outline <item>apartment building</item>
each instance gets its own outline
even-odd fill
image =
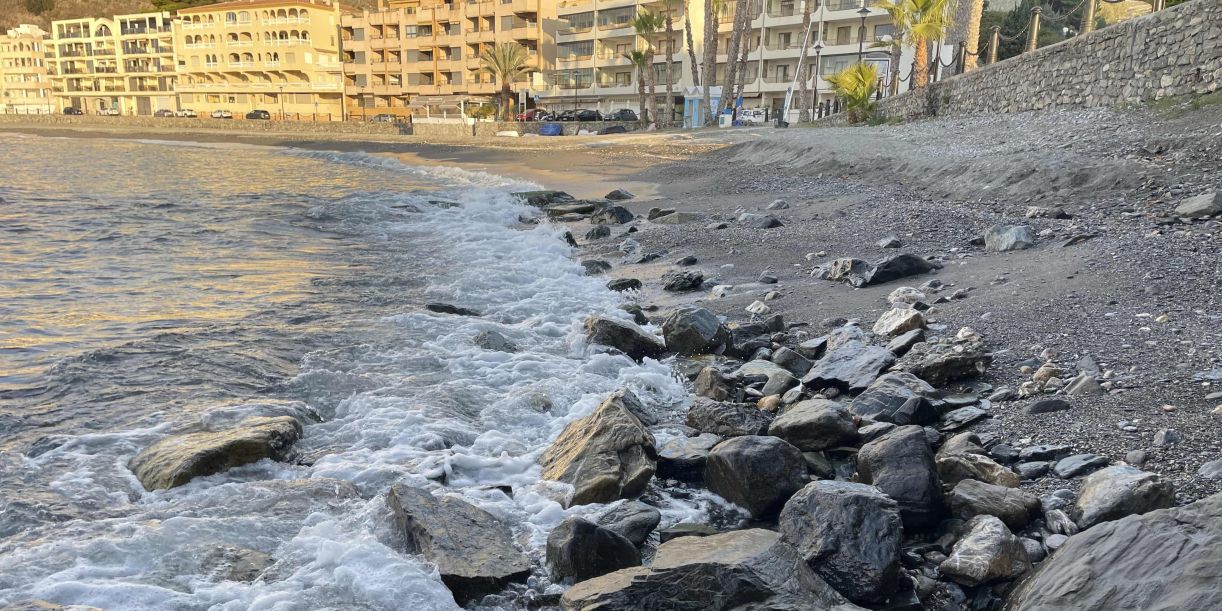
[[[8,30],[0,37],[0,114],[46,114],[54,112],[54,104],[51,94],[51,85],[47,75],[45,55],[45,32],[37,26],[24,24]]]
[[[637,108],[638,78],[632,65],[623,55],[647,43],[628,24],[635,14],[643,10],[673,15],[675,38],[667,41],[663,31],[654,36],[654,81],[660,104],[665,86],[665,53],[668,44],[674,47],[673,85],[677,94],[676,117],[683,102],[682,90],[695,85],[686,46],[682,3],[647,0],[561,0],[557,16],[568,25],[557,34],[557,64],[543,103],[552,108],[594,108],[605,111],[623,107]],[[801,70],[813,91],[816,71],[820,74],[819,100],[831,99],[830,85],[821,79],[857,62],[860,50],[863,61],[878,64],[881,75],[888,75],[890,62],[889,51],[871,46],[892,34],[890,18],[876,6],[879,0],[810,0],[812,23],[808,53]],[[757,0],[751,4],[750,32],[746,39],[747,61],[737,79],[743,86],[744,107],[782,109],[786,92],[797,76],[803,38],[803,0]],[[726,1],[718,18],[718,50],[715,83],[723,85],[729,60],[727,53],[734,20],[734,2]],[[697,62],[703,60],[704,0],[692,0],[689,5]],[[819,61],[816,69],[816,43]]]
[[[341,21],[345,76],[344,90],[345,104],[350,117],[383,114],[426,116],[454,116],[464,111],[467,105],[479,105],[491,101],[503,88],[494,75],[483,70],[479,59],[484,50],[498,43],[516,42],[527,48],[529,71],[511,85],[511,91],[528,96],[544,84],[543,76],[553,69],[555,22],[555,2],[547,0],[381,0],[377,9],[344,16]]]
[[[170,15],[167,11],[58,21],[52,22],[52,39],[47,54],[48,71],[58,109],[73,107],[88,113],[115,111],[127,115],[150,115],[159,110],[175,110],[175,58]]]
[[[343,120],[342,69],[339,38],[340,8],[338,3],[327,0],[236,0],[228,2],[179,10],[173,33],[177,56],[179,104],[202,115],[217,110],[227,110],[238,117],[252,110],[265,110],[278,118],[305,120]]]

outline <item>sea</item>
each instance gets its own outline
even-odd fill
[[[593,515],[600,507],[563,508],[564,485],[541,480],[537,459],[566,424],[589,413],[611,392],[626,387],[659,411],[683,403],[687,394],[667,363],[639,362],[586,345],[580,324],[590,314],[629,318],[619,307],[625,298],[584,273],[558,226],[523,221],[539,214],[510,194],[540,185],[451,167],[406,165],[389,156],[247,145],[0,134],[0,606],[33,599],[109,610],[438,610],[459,608],[427,559],[408,552],[386,506],[385,492],[396,481],[462,497],[508,523],[535,567],[529,580],[467,606],[473,609],[548,609],[562,590],[542,569],[546,533],[568,515]],[[307,423],[290,462],[264,460],[157,492],[146,491],[126,465],[140,450],[174,433],[236,427],[247,416],[294,415]],[[666,525],[705,518],[718,501],[705,495],[650,489]],[[513,353],[480,349],[472,339],[491,329],[517,345]],[[424,309],[432,301],[475,309],[480,316],[441,315]],[[235,574],[233,558],[257,558],[253,574]]]

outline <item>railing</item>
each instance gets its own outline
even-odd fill
[[[165,33],[172,32],[172,28],[168,27],[163,27],[149,28],[121,28],[120,35],[124,36],[135,35],[145,35],[151,33]]]
[[[765,42],[765,48],[769,50],[778,50],[801,49],[801,41],[791,39],[789,42],[779,41]]]
[[[770,17],[789,17],[801,14],[793,5],[784,5],[779,7],[769,9],[767,13]]]
[[[255,66],[255,62],[251,61],[240,61],[236,62],[228,62],[226,66],[233,68],[250,68]]]
[[[233,47],[237,48],[246,47],[254,47],[254,41],[227,41],[226,44],[227,47]]]
[[[184,44],[184,48],[189,49],[205,49],[216,48],[218,44],[211,42],[205,42],[203,43],[188,43]]]
[[[264,24],[269,25],[298,24],[306,24],[310,23],[309,17],[285,17],[283,18],[271,18],[262,20]]]

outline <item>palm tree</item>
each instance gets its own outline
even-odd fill
[[[674,105],[674,96],[673,85],[675,80],[674,76],[674,55],[673,0],[664,0],[666,11],[665,17],[666,53],[666,69],[665,73],[666,83],[666,92],[665,111],[659,118],[662,127],[668,127],[672,120]]]
[[[690,0],[684,0],[684,27],[692,77],[693,86],[699,86],[701,83],[694,47],[693,35],[690,17]]]
[[[799,122],[809,122],[811,119],[809,109],[811,105],[809,96],[810,96],[808,81],[804,76],[799,75],[800,82],[799,103],[800,111]],[[801,30],[803,37],[809,31],[811,20],[811,8],[812,0],[803,0],[803,16]],[[803,59],[807,59],[809,42],[803,38],[803,46],[801,54]],[[783,120],[789,120],[786,116]]]
[[[727,52],[727,70],[717,115],[728,108],[732,108],[735,99],[733,95],[735,84],[737,80],[738,65],[736,60],[739,53],[740,45],[744,45],[743,38],[750,35],[750,13],[749,8],[750,0],[736,0],[734,8],[734,22]]]
[[[642,116],[641,120],[648,123],[656,110],[656,94],[653,64],[654,54],[653,38],[657,31],[664,26],[664,20],[661,15],[647,11],[639,11],[630,22],[637,35],[645,39],[645,46],[644,51],[647,68],[644,72],[645,82],[649,92],[648,108],[649,116]]]
[[[884,0],[878,6],[891,16],[896,33],[911,41],[914,48],[914,55],[912,79],[914,88],[920,88],[928,85],[930,63],[929,42],[942,40],[950,21],[948,10],[949,0]]]
[[[873,42],[869,48],[878,48],[887,50],[891,60],[889,64],[890,75],[888,91],[888,95],[895,95],[898,91],[900,69],[899,60],[902,49],[902,36],[897,30],[893,35],[884,37],[884,39]]]
[[[956,28],[964,44],[963,72],[976,69],[978,62],[977,54],[979,45],[980,24],[984,6],[984,0],[958,0],[958,6],[955,10],[954,20]],[[1092,2],[1097,0],[1087,0]]]
[[[646,121],[646,94],[644,73],[647,69],[652,69],[650,60],[645,51],[638,50],[634,50],[622,55],[627,59],[635,66],[637,73],[637,77],[639,96],[639,116],[642,121]]]
[[[878,80],[878,71],[876,65],[862,62],[858,62],[836,74],[826,77],[836,94],[844,100],[850,121],[855,123],[866,119],[873,109],[874,104],[873,100]]]
[[[702,91],[702,97],[700,107],[700,124],[707,125],[712,125],[716,119],[713,114],[714,110],[710,102],[710,89],[716,78],[716,60],[718,44],[717,32],[719,28],[719,18],[724,9],[726,0],[705,0],[704,53],[702,64],[703,77],[701,81]]]
[[[497,43],[487,48],[480,54],[479,59],[482,70],[492,74],[497,81],[501,83],[501,90],[500,95],[503,100],[501,108],[502,120],[508,120],[510,102],[512,98],[511,87],[512,82],[529,70],[527,49],[519,43],[513,42]]]
[[[745,76],[747,60],[750,49],[750,16],[747,19],[747,31],[744,35],[747,43],[741,44],[739,57],[736,63],[738,76],[733,98],[736,102],[742,96],[746,81]],[[752,6],[756,5],[761,0],[752,0]],[[728,60],[732,59],[728,57]]]

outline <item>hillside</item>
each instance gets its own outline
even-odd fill
[[[31,23],[49,30],[50,23],[55,20],[95,16],[109,16],[155,10],[174,10],[185,7],[214,4],[222,0],[192,0],[182,1],[160,0],[0,0],[0,28],[8,28],[24,23]],[[376,6],[378,0],[352,0],[343,2],[342,6],[357,9]]]

